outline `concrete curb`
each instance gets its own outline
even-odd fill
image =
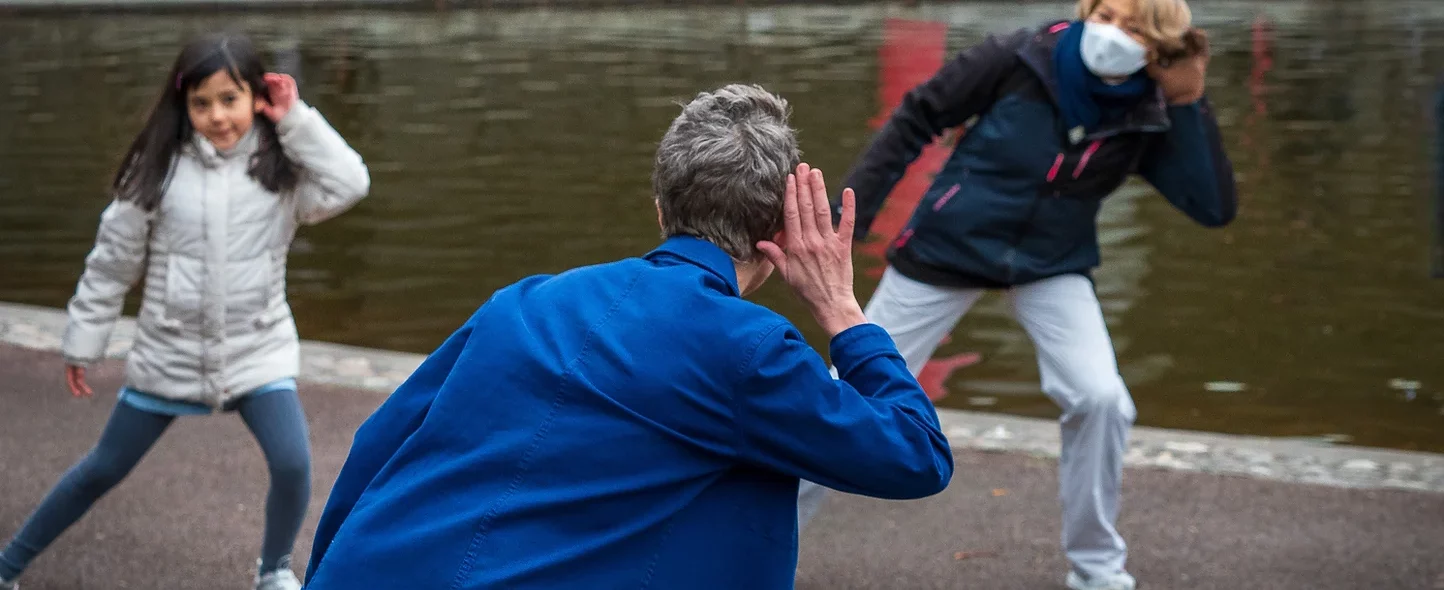
[[[1127,466],[1223,474],[1342,487],[1444,492],[1444,455],[1429,453],[1334,445],[1318,441],[1233,435],[1143,427],[1134,428],[1125,462]],[[301,348],[302,381],[383,392],[393,391],[424,360],[425,356],[303,340]],[[1059,433],[1056,421],[947,409],[938,409],[943,428],[954,448],[1021,453],[1057,459],[1059,452]],[[65,311],[51,308],[0,302],[0,343],[49,352],[58,352],[66,321]],[[109,358],[124,358],[135,334],[135,319],[126,317],[118,321],[106,353]]]

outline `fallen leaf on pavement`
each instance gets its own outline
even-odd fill
[[[992,490],[992,497],[999,497],[1007,495],[1009,493],[1007,489],[1001,488],[997,488]]]
[[[962,551],[954,553],[954,559],[959,561],[974,558],[995,557],[999,554],[995,551]]]

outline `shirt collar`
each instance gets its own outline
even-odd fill
[[[644,257],[650,259],[659,254],[670,254],[702,268],[722,279],[727,286],[731,295],[740,296],[735,263],[731,256],[715,244],[693,236],[680,235],[669,238]]]

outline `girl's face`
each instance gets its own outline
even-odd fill
[[[1107,24],[1115,26],[1122,30],[1132,38],[1147,49],[1151,60],[1157,49],[1157,44],[1143,35],[1141,30],[1135,20],[1135,2],[1128,0],[1102,0],[1088,17],[1087,21],[1103,24]]]
[[[186,99],[188,116],[192,126],[219,150],[227,150],[233,147],[249,132],[260,107],[248,84],[242,82],[238,84],[225,69],[215,72],[187,93]]]

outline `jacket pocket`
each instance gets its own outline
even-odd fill
[[[970,175],[970,168],[964,168],[955,182],[942,185],[946,186],[941,195],[932,201],[931,210],[934,212],[940,212],[962,192],[964,185]]]
[[[1098,199],[1064,197],[1060,198],[1040,198],[1033,217],[1029,223],[1029,243],[1024,247],[1041,260],[1051,264],[1059,263],[1077,254],[1080,249],[1094,246],[1093,232],[1100,203]]]
[[[274,322],[270,318],[274,307],[282,307],[273,303],[275,258],[271,253],[267,252],[251,258],[228,263],[227,302],[227,322],[238,327],[259,328]]]
[[[161,313],[162,327],[175,330],[188,326],[199,326],[203,317],[204,303],[203,274],[202,261],[193,257],[171,254],[167,259],[163,308]]]

